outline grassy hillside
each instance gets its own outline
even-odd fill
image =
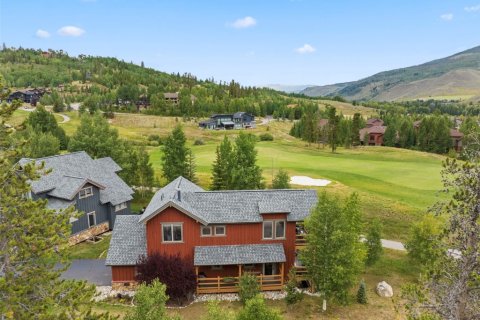
[[[446,97],[458,99],[470,99],[480,95],[480,46],[459,53],[446,58],[436,60],[416,66],[383,72],[374,75],[357,81],[327,86],[311,87],[301,91],[308,96],[330,95],[339,95],[351,100],[370,100],[387,101],[437,97],[442,98]]]

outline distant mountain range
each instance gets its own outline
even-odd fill
[[[422,99],[447,99],[480,100],[480,46],[473,48],[448,57],[431,61],[420,65],[378,73],[374,75],[357,81],[341,83],[323,86],[314,86],[306,88],[299,92],[309,96],[334,96],[339,95],[350,100],[367,100],[388,101]]]
[[[272,89],[279,91],[282,91],[288,93],[298,93],[303,90],[309,87],[313,87],[315,85],[291,85],[273,84],[267,84],[259,87],[264,87]]]

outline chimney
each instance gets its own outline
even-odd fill
[[[181,192],[180,188],[177,188],[176,190],[177,196],[177,200],[181,202]]]

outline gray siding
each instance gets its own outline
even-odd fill
[[[109,227],[112,231],[115,221],[115,217],[118,215],[131,214],[130,202],[127,202],[127,208],[116,212],[114,207],[109,203],[101,204],[100,199],[100,190],[92,185],[88,184],[84,187],[92,186],[93,195],[89,197],[80,199],[77,193],[74,199],[76,209],[80,214],[77,220],[72,223],[72,234],[78,233],[89,228],[88,223],[88,218],[87,213],[95,211],[96,215],[96,223],[97,225],[107,221],[109,222]],[[49,197],[47,193],[43,193],[39,194],[32,194],[32,200],[44,199],[48,199]]]

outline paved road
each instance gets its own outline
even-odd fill
[[[70,117],[64,114],[59,113],[55,113],[58,115],[62,117],[63,119],[64,120],[58,123],[65,123],[70,121],[71,120]]]
[[[403,243],[396,241],[391,240],[381,239],[382,245],[382,247],[390,249],[402,251],[406,251],[406,248],[405,248]],[[361,236],[360,241],[365,242],[366,240],[367,239],[363,236]]]
[[[85,259],[83,260],[73,260],[69,269],[65,271],[62,275],[62,279],[67,279],[86,280],[91,283],[100,286],[107,286],[111,285],[111,280],[112,276],[110,267],[105,266],[105,259]]]

